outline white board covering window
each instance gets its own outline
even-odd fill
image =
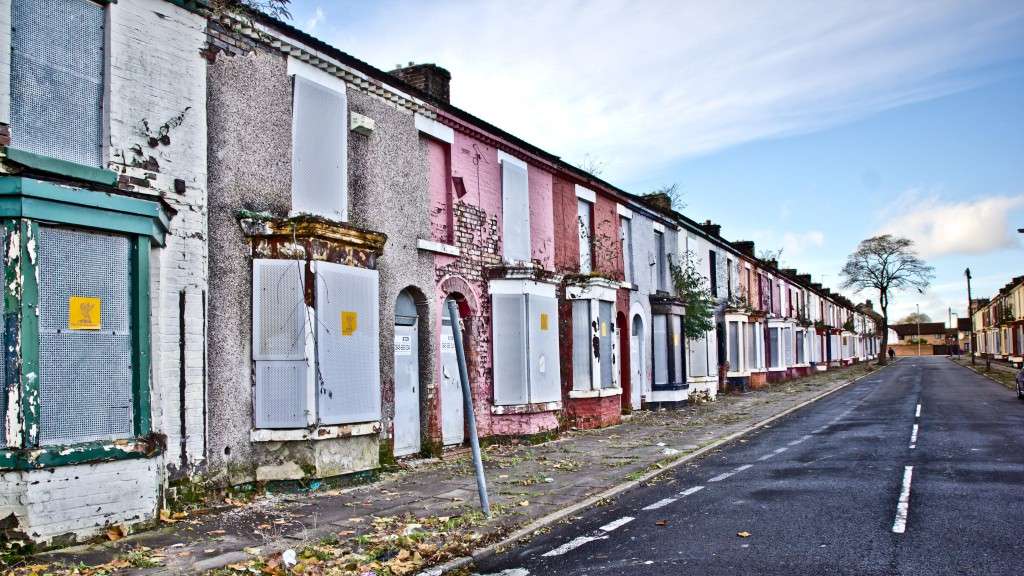
[[[518,405],[559,401],[561,397],[561,383],[558,364],[557,302],[553,295],[517,292],[492,293],[492,316],[494,335],[493,341],[494,405]]]
[[[796,330],[796,364],[802,364],[806,363],[805,352],[805,338],[806,332],[802,330]]]
[[[347,187],[347,101],[343,83],[336,90],[296,74],[293,87],[292,162],[292,211],[296,213],[310,213],[338,220],[346,220],[348,200]]]
[[[315,262],[316,288],[316,349],[318,372],[316,395],[319,423],[331,425],[380,420],[381,402],[380,398],[379,281],[378,271],[325,262]]]
[[[785,366],[791,366],[794,364],[793,334],[793,329],[788,327],[783,329],[784,348],[785,356]]]
[[[10,24],[10,129],[13,147],[38,154],[89,166],[102,166],[105,11],[101,4],[85,0],[17,0],[6,5]]]
[[[652,327],[653,362],[654,366],[654,385],[669,385],[668,357],[668,319],[666,314],[657,314],[653,316]]]
[[[592,251],[593,225],[592,221],[593,217],[593,208],[591,203],[582,199],[577,199],[577,217],[579,244],[579,271],[584,274],[588,274],[593,270]]]
[[[613,369],[612,354],[614,333],[613,316],[613,303],[608,301],[599,301],[598,305],[599,309],[599,358],[601,374],[601,379],[600,386],[603,388],[611,388],[615,387],[615,379],[613,375]]]
[[[623,264],[624,278],[627,283],[634,283],[633,259],[632,254],[633,249],[632,228],[632,222],[630,218],[620,217],[621,248],[623,257]]]
[[[707,341],[706,336],[698,339],[691,339],[689,346],[690,351],[689,366],[689,373],[691,377],[702,377],[708,375],[708,360]]]
[[[312,423],[309,396],[309,375],[313,360],[307,353],[307,311],[304,299],[305,263],[301,261],[256,259],[253,263],[253,311],[252,354],[255,365],[254,424],[256,428],[302,428]]]
[[[677,385],[681,385],[685,383],[685,367],[683,361],[683,344],[685,340],[682,327],[682,317],[677,314],[669,314],[670,339],[671,379],[673,384]]]
[[[755,338],[755,323],[746,323],[744,329],[744,341],[746,364],[748,370],[760,368],[758,361],[757,348]]]
[[[653,284],[657,290],[666,290],[666,283],[665,278],[666,274],[665,249],[664,233],[655,230],[654,234],[655,244],[654,249],[655,251],[652,269],[653,273]]]
[[[502,236],[504,259],[508,262],[529,262],[531,258],[528,184],[528,175],[526,165],[510,158],[501,158],[503,227]]]
[[[573,390],[590,390],[592,386],[592,351],[591,304],[590,300],[574,300],[572,304],[573,350]]]
[[[730,321],[728,324],[728,340],[729,350],[728,355],[729,371],[734,372],[741,371],[740,358],[741,353],[740,346],[741,337],[740,332],[740,323],[737,321]]]
[[[780,365],[780,328],[776,327],[769,327],[769,368],[778,368]]]

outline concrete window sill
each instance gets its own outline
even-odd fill
[[[312,429],[291,429],[287,430],[271,429],[251,429],[250,438],[252,442],[270,442],[318,440],[322,440],[369,435],[379,433],[382,425],[378,422],[319,427]]]
[[[562,401],[556,401],[554,402],[541,403],[510,405],[495,405],[491,406],[491,414],[496,415],[521,414],[529,414],[556,411],[562,409]]]

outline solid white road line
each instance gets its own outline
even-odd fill
[[[751,464],[748,464],[740,466],[734,470],[736,471],[734,472],[741,472],[746,470],[752,467],[752,465]]]
[[[913,466],[905,466],[902,487],[898,502],[896,515],[892,530],[895,533],[905,533],[906,526],[909,509],[909,501]]]
[[[774,453],[771,453],[763,455],[757,459],[759,460],[757,461],[763,461],[767,460],[771,458],[775,455]]]
[[[634,520],[634,517],[625,516],[601,527],[599,529],[605,532],[610,532]]]
[[[608,539],[608,535],[602,535],[600,536],[580,536],[542,555],[542,556],[547,557],[559,556],[575,549],[587,543],[597,540]]]
[[[912,449],[916,448],[917,437],[918,435],[919,425],[915,423],[913,426],[911,438],[910,443],[911,441],[910,448]]]
[[[665,498],[643,508],[644,511],[655,510],[677,501],[677,498]]]
[[[917,404],[916,409],[915,418],[920,418],[921,414],[921,404]]]
[[[705,486],[695,486],[682,491],[680,494],[685,497],[693,494],[703,489]]]
[[[781,447],[773,451],[775,454],[779,454],[789,449],[786,447]]]

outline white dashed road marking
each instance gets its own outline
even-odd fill
[[[771,458],[775,455],[774,453],[771,453],[763,455],[757,459],[759,460],[757,461],[763,461],[767,460]]]
[[[917,404],[916,409],[915,417],[918,418],[920,418],[921,414],[921,404]]]
[[[709,482],[718,482],[725,479],[730,477],[735,474],[743,471],[753,466],[749,464],[739,467],[731,471],[724,473],[718,475],[710,479],[709,478]]]
[[[645,511],[654,510],[661,508],[678,500],[675,498],[665,498],[647,506],[641,509]]]
[[[599,540],[608,539],[608,535],[602,535],[598,536],[580,536],[542,555],[545,557],[550,557],[562,555],[592,541]]]
[[[915,423],[913,426],[912,433],[910,441],[910,448],[912,449],[916,448],[917,437],[918,435],[919,425]]]
[[[906,466],[903,478],[902,487],[898,502],[896,515],[892,530],[895,533],[905,533],[907,520],[909,509],[909,503],[913,466]]]
[[[614,521],[601,527],[600,530],[606,532],[610,532],[634,520],[634,517],[625,516]]]
[[[705,486],[695,486],[682,491],[680,494],[685,497],[693,494],[703,489]]]
[[[789,449],[786,447],[780,447],[780,448],[773,450],[774,454],[779,454]]]

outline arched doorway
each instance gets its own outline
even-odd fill
[[[448,301],[456,301],[459,305],[460,317],[468,311],[460,294],[452,294],[444,302],[442,312],[442,325],[440,335],[440,367],[441,371],[440,386],[441,423],[442,443],[446,446],[462,444],[465,439],[465,424],[463,396],[455,347],[453,323],[448,310]]]
[[[395,305],[394,350],[394,456],[399,457],[421,452],[420,378],[419,345],[419,316],[415,300],[409,289],[399,292]]]
[[[644,341],[645,332],[641,315],[636,313],[632,319],[629,344],[630,358],[629,362],[630,368],[629,378],[630,386],[630,401],[634,409],[641,408],[645,371],[645,358],[644,353],[646,349]]]

